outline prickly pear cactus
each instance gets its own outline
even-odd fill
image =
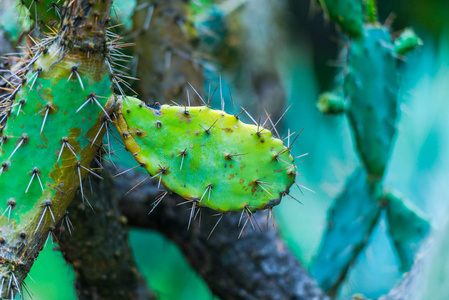
[[[394,244],[395,249],[398,253],[398,257],[400,261],[400,269],[404,271],[409,271],[414,262],[414,254],[418,252],[421,240],[430,232],[431,226],[428,217],[422,212],[409,200],[396,192],[387,191],[383,198],[386,204],[386,217],[388,224],[388,233]]]
[[[399,38],[393,41],[387,28],[377,23],[377,8],[374,0],[367,0],[363,2],[368,23],[364,25],[362,34],[350,41],[347,57],[347,65],[342,87],[337,87],[335,92],[325,93],[321,96],[317,106],[321,112],[330,114],[345,113],[349,119],[356,149],[360,158],[363,171],[358,171],[347,183],[343,192],[334,202],[328,217],[328,225],[321,242],[321,247],[311,271],[322,287],[332,295],[336,295],[351,266],[367,243],[373,229],[376,225],[380,211],[385,210],[388,223],[388,232],[393,241],[403,271],[409,270],[419,249],[419,242],[426,236],[430,229],[429,222],[426,217],[410,204],[408,200],[383,191],[382,179],[389,159],[396,128],[398,115],[400,64],[397,58],[418,47],[420,43],[419,38],[410,30],[405,30]],[[336,82],[342,79],[338,76]]]
[[[348,116],[353,128],[358,152],[370,175],[378,177],[382,177],[389,157],[391,145],[395,131],[395,124],[397,116],[398,86],[399,84],[396,59],[391,37],[387,29],[377,24],[366,24],[363,37],[353,40],[348,55],[348,71],[344,84],[345,95],[350,101]]]
[[[270,131],[261,126],[247,125],[234,116],[205,106],[193,107],[185,107],[164,105],[160,106],[148,106],[138,99],[129,97],[119,102],[116,124],[127,149],[146,170],[164,186],[200,207],[208,207],[221,212],[263,209],[277,205],[295,181],[296,169],[289,150],[280,139],[273,137]]]
[[[94,1],[90,7],[80,1],[67,1],[64,5],[64,25],[59,34],[41,42],[21,72],[25,74],[23,78],[22,86],[17,87],[14,103],[9,108],[7,124],[2,130],[2,144],[0,178],[0,188],[2,192],[0,199],[1,214],[0,222],[1,262],[0,266],[2,298],[12,298],[15,293],[22,293],[21,284],[58,220],[65,214],[67,207],[79,187],[83,192],[83,179],[88,173],[97,176],[89,167],[99,148],[105,128],[104,124],[109,118],[110,108],[106,103],[112,94],[109,64],[106,59],[105,29],[109,19],[110,1]]]
[[[319,282],[323,289],[330,290],[336,285],[338,285],[345,279],[348,265],[353,263],[358,254],[364,247],[378,219],[380,213],[380,209],[376,195],[382,192],[380,182],[370,182],[367,178],[365,170],[361,168],[356,170],[346,184],[345,189],[341,195],[337,198],[329,212],[329,225],[326,233],[326,237],[321,246],[321,250],[311,271],[311,275]]]

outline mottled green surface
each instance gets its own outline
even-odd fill
[[[94,138],[99,133],[96,141],[100,141],[105,128],[101,128],[100,116],[104,114],[102,108],[96,104],[87,104],[80,111],[76,112],[93,92],[101,106],[105,105],[111,93],[109,77],[105,71],[103,58],[87,60],[81,56],[54,55],[58,47],[56,43],[34,63],[27,75],[27,82],[18,93],[6,126],[3,130],[3,138],[8,137],[2,146],[1,162],[9,166],[0,176],[0,210],[4,214],[0,221],[0,237],[4,240],[3,247],[9,250],[3,257],[6,262],[1,268],[0,272],[14,272],[19,283],[23,280],[46,239],[51,229],[65,212],[67,207],[80,184],[80,173],[82,178],[89,172],[85,169],[77,167],[77,161],[87,169],[98,149],[97,145],[90,146],[89,140]],[[65,136],[74,153],[65,145],[58,162],[59,152],[63,146],[62,140]],[[76,65],[78,77],[71,68]],[[31,181],[35,167],[38,171]],[[7,296],[5,287],[2,296]],[[42,125],[48,111],[44,127]]]
[[[77,113],[75,111],[84,103],[91,92],[95,92],[100,103],[105,104],[108,96],[111,94],[109,76],[105,76],[100,83],[92,81],[89,74],[83,74],[81,66],[79,73],[83,75],[84,89],[83,91],[75,74],[71,80],[67,81],[68,70],[76,62],[64,61],[54,66],[50,72],[44,71],[35,82],[32,90],[28,86],[32,84],[34,72],[28,72],[28,85],[18,93],[14,108],[3,132],[9,138],[2,146],[1,161],[10,163],[9,171],[1,173],[0,182],[0,188],[3,192],[1,206],[5,209],[7,200],[12,197],[16,199],[18,205],[11,211],[11,219],[18,224],[23,221],[22,217],[36,206],[39,211],[39,207],[45,199],[51,199],[57,190],[54,186],[60,179],[62,170],[66,170],[74,166],[77,160],[66,145],[60,159],[56,163],[62,144],[61,140],[64,136],[69,138],[69,144],[74,147],[74,151],[78,156],[88,143],[84,137],[97,121],[97,116],[102,111],[98,105],[89,103]],[[40,172],[39,177],[44,188],[43,193],[37,176],[35,176],[26,194],[25,192],[32,176],[32,170],[37,167]],[[23,135],[29,136],[29,140],[16,151],[12,157],[8,160]],[[44,58],[36,62],[36,66],[49,66],[51,60],[46,62]],[[42,133],[40,132],[47,109],[47,104],[51,105]],[[2,218],[1,223],[5,224],[8,218]],[[18,105],[21,100],[25,101],[22,106]],[[84,162],[87,168],[90,163]]]
[[[401,270],[406,271],[410,270],[415,260],[415,256],[419,249],[420,243],[427,235],[431,228],[428,218],[409,200],[405,197],[396,193],[388,192],[385,197],[387,207],[386,210],[386,216],[388,223],[388,232],[393,243],[400,262],[400,266]]]
[[[357,169],[347,182],[344,190],[340,196],[334,202],[329,212],[328,219],[327,228],[317,257],[315,263],[311,269],[311,274],[319,283],[322,288],[328,291],[335,293],[333,289],[337,288],[346,275],[350,264],[354,262],[359,252],[365,247],[371,232],[376,224],[380,211],[375,194],[379,194],[379,187],[378,183],[370,183],[367,179],[366,171],[362,169]]]
[[[191,201],[197,200],[199,206],[205,206],[220,211],[238,211],[246,207],[253,209],[260,209],[278,204],[282,196],[294,182],[296,173],[292,158],[288,150],[281,140],[274,138],[269,130],[253,125],[247,125],[222,111],[211,109],[203,106],[195,107],[184,107],[164,105],[152,108],[135,98],[127,98],[119,115],[118,128],[127,148],[154,178],[176,193]]]
[[[320,4],[326,12],[332,21],[336,22],[341,28],[344,32],[351,36],[356,37],[362,35],[363,31],[363,22],[364,18],[362,0],[319,0]]]
[[[391,38],[387,28],[376,24],[365,26],[363,37],[352,40],[348,56],[348,71],[344,85],[345,95],[349,98],[350,102],[348,113],[349,119],[352,125],[356,146],[362,161],[370,175],[379,176],[383,175],[390,153],[390,149],[395,132],[395,124],[397,115],[398,87],[398,80],[397,63]]]

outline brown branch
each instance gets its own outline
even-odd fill
[[[243,238],[237,239],[241,228],[238,228],[240,214],[225,215],[215,229],[210,239],[208,237],[211,230],[215,225],[220,216],[213,216],[215,213],[204,209],[201,213],[201,224],[195,223],[187,230],[190,213],[189,204],[182,206],[177,206],[183,199],[174,195],[167,195],[149,217],[148,213],[152,208],[151,204],[159,193],[154,185],[146,183],[137,188],[133,192],[122,198],[119,205],[122,212],[128,219],[131,226],[158,230],[177,244],[183,252],[192,266],[204,279],[214,294],[223,299],[328,299],[313,280],[302,267],[273,230],[264,228],[262,232],[252,229],[249,222]],[[113,183],[121,194],[125,194],[135,184],[146,177],[128,172]],[[255,217],[262,228],[266,216],[259,212]],[[245,214],[242,224],[247,220]]]
[[[155,295],[148,289],[145,279],[136,266],[128,240],[127,220],[120,212],[118,208],[118,195],[113,186],[110,177],[106,176],[104,181],[91,178],[94,195],[88,198],[95,211],[90,208],[87,203],[83,204],[79,192],[68,208],[70,219],[74,226],[70,235],[68,229],[70,225],[66,218],[61,219],[62,225],[57,226],[56,236],[61,250],[66,261],[73,266],[76,276],[75,288],[79,299],[135,299],[139,300],[156,299]]]

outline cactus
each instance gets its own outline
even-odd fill
[[[321,286],[332,294],[336,294],[350,267],[366,244],[377,221],[380,211],[386,210],[388,225],[388,232],[393,241],[403,271],[409,270],[414,260],[415,255],[419,248],[419,242],[426,236],[430,229],[429,222],[425,216],[410,204],[406,198],[394,196],[383,188],[382,180],[389,158],[396,129],[399,94],[399,63],[397,58],[406,54],[420,45],[420,39],[411,31],[406,29],[398,39],[393,41],[387,28],[377,23],[377,8],[374,0],[364,2],[367,23],[363,26],[363,34],[351,40],[347,56],[347,64],[342,87],[337,88],[336,92],[323,94],[318,103],[319,110],[324,113],[345,113],[349,119],[356,149],[359,155],[364,171],[358,171],[347,183],[344,191],[334,202],[328,217],[328,224],[326,232],[322,239],[320,250],[311,269]],[[335,81],[341,81],[339,76]],[[359,209],[363,204],[363,210]],[[360,222],[358,226],[353,225]]]
[[[364,18],[362,0],[319,0],[320,4],[330,19],[338,24],[344,32],[351,36],[356,37],[360,37],[363,33],[363,22]]]
[[[357,149],[370,176],[382,177],[390,152],[390,148],[395,131],[395,123],[397,115],[398,79],[397,65],[390,35],[387,29],[375,24],[366,24],[363,38],[353,40],[348,54],[348,72],[345,77],[344,88],[345,95],[351,100],[348,110],[348,116],[354,131]]]
[[[138,99],[125,97],[119,84],[122,80],[113,68],[112,58],[117,55],[114,44],[108,46],[106,37],[112,1],[67,0],[61,7],[62,19],[57,34],[51,35],[37,43],[26,56],[30,56],[11,77],[22,79],[3,99],[7,105],[1,111],[2,121],[7,120],[2,129],[2,145],[0,177],[0,187],[3,191],[0,237],[2,252],[0,269],[1,297],[8,298],[22,292],[21,285],[48,237],[52,234],[78,189],[82,200],[90,205],[84,192],[83,181],[87,175],[100,177],[90,166],[99,149],[103,148],[102,138],[110,122],[114,122],[127,147],[142,166],[170,190],[180,194],[195,205],[212,208],[221,212],[240,211],[250,214],[257,209],[272,208],[287,194],[296,177],[296,169],[289,149],[263,125],[246,125],[235,116],[205,106],[195,107],[160,106],[148,107]],[[36,11],[36,23],[42,28],[52,22],[54,15],[49,14],[45,20],[39,19],[50,2],[31,1]],[[112,86],[121,93],[122,97],[115,96]]]
[[[288,147],[280,140],[272,136],[271,132],[261,126],[243,124],[236,116],[204,106],[195,107],[163,106],[147,106],[140,100],[128,97],[125,101],[119,101],[116,125],[127,149],[142,166],[163,185],[200,207],[208,207],[221,212],[250,210],[269,208],[279,203],[282,197],[288,193],[290,187],[295,181],[296,169]]]
[[[88,167],[95,156],[105,130],[104,126],[110,110],[106,103],[112,93],[108,63],[104,55],[106,51],[105,36],[111,2],[97,1],[86,9],[85,3],[69,1],[64,4],[63,25],[58,35],[43,41],[35,47],[35,51],[23,69],[24,74],[22,86],[18,86],[14,104],[9,107],[7,124],[2,130],[2,142],[0,187],[4,192],[2,198],[2,212],[0,237],[2,244],[2,262],[0,269],[2,284],[1,297],[7,298],[17,292],[22,293],[20,285],[57,222],[64,214],[77,189],[81,186],[84,178],[88,173],[97,175]]]
[[[431,227],[427,216],[424,215],[410,200],[394,191],[387,191],[383,197],[386,204],[386,216],[388,227],[388,233],[394,244],[395,249],[398,253],[398,257],[400,260],[400,269],[405,272],[411,269],[414,262],[414,254],[418,252],[419,248],[420,242],[430,231]]]
[[[377,195],[382,192],[380,182],[372,182],[367,179],[367,174],[365,169],[359,167],[348,180],[345,186],[343,193],[337,198],[329,212],[328,228],[326,236],[321,245],[322,249],[319,253],[311,273],[315,279],[319,282],[323,289],[328,290],[332,289],[335,285],[339,285],[344,280],[348,270],[347,265],[353,263],[358,254],[363,248],[380,215],[380,208],[378,205]]]

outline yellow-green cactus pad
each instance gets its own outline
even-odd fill
[[[289,150],[280,139],[273,137],[270,131],[260,126],[250,125],[244,123],[234,116],[205,106],[185,107],[164,105],[160,106],[148,106],[138,99],[129,97],[119,102],[116,125],[127,149],[146,170],[165,187],[202,207],[208,207],[221,212],[263,209],[277,205],[295,181],[296,169]]]

